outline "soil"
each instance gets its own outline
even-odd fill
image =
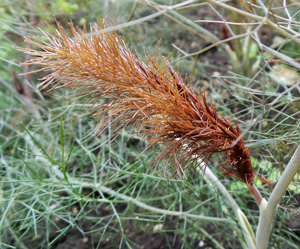
[[[172,217],[168,217],[163,226],[164,232],[161,232],[158,228],[156,232],[149,224],[145,224],[141,227],[137,227],[134,221],[125,222],[123,225],[125,234],[130,241],[136,245],[131,248],[150,249],[167,249],[171,248],[176,249],[186,248],[201,249],[211,249],[215,248],[209,239],[204,235],[199,234],[199,237],[194,239],[188,243],[191,247],[182,247],[184,240],[184,236],[171,232],[176,230],[174,224]],[[101,234],[93,233],[88,233],[84,237],[78,229],[68,229],[66,234],[55,242],[54,249],[80,249],[103,248],[128,248],[124,241],[121,243],[122,236],[111,227],[106,231],[106,235],[101,238]],[[295,231],[294,236],[300,236],[300,218],[298,214],[288,220],[286,225],[291,231]],[[219,241],[222,241],[222,246],[229,249],[234,248],[238,249],[242,248],[238,241],[229,241],[220,234],[218,237],[214,237]],[[96,211],[93,211],[89,214],[94,217],[98,216],[99,220],[109,215],[110,211],[104,206],[100,206]],[[88,220],[83,219],[80,223],[80,229],[85,232],[90,232],[91,225],[95,230],[95,224],[91,224]],[[210,234],[214,234],[218,233],[218,227],[211,224],[206,224],[203,228],[206,233]],[[117,208],[119,213],[123,213],[128,206],[125,204],[121,204],[115,208]],[[67,223],[60,220],[56,224],[62,229],[67,227]],[[280,248],[285,249],[292,248],[283,243],[280,243]],[[295,197],[297,201],[297,207],[300,207],[300,194]],[[257,205],[253,205],[253,209],[257,209]],[[223,231],[225,235],[230,231]],[[118,224],[115,224],[115,228],[118,229]],[[280,224],[279,219],[276,223]],[[252,208],[250,204],[248,208]]]
[[[174,232],[176,229],[172,217],[168,217],[163,226],[163,232],[150,226],[150,224],[144,224],[144,226],[137,226],[134,221],[126,222],[122,225],[125,227],[124,232],[126,236],[131,242],[130,244],[132,248],[149,249],[179,249],[183,248],[204,249],[210,249],[214,248],[209,240],[205,238],[207,236],[199,234],[198,238],[188,242],[189,247],[183,247],[184,240],[184,236]],[[116,224],[114,231],[111,226],[102,239],[100,240],[100,235],[96,233],[84,236],[76,229],[68,229],[66,234],[56,242],[56,245],[52,248],[59,249],[67,249],[71,248],[73,249],[110,248],[128,248],[122,238],[120,234],[115,232],[120,227]],[[89,233],[91,225],[89,221],[83,219],[80,223],[81,230]],[[98,209],[97,213],[93,212],[89,214],[99,215],[99,220],[103,218],[104,212],[107,216],[107,209],[104,207]],[[213,233],[217,233],[218,231],[216,227],[212,225],[207,225],[203,227],[208,234]],[[241,248],[238,241],[230,241],[231,246],[227,246],[223,244],[224,248],[232,248],[232,244],[237,249]],[[64,228],[69,224],[60,221],[56,224],[62,229]],[[124,210],[118,207],[118,212],[121,213],[127,209],[123,206]],[[219,236],[220,241],[224,241],[223,237]]]
[[[141,226],[137,226],[134,221],[125,222],[123,225],[125,234],[132,243],[130,243],[132,248],[148,249],[179,249],[183,248],[204,249],[211,249],[216,248],[206,236],[199,234],[197,238],[193,238],[189,243],[190,247],[182,247],[184,241],[184,237],[174,232],[176,229],[174,221],[172,217],[168,217],[163,225],[163,232],[160,231],[160,226],[156,229],[145,223]],[[101,234],[93,233],[88,233],[91,227],[96,228],[95,224],[91,224],[88,220],[82,219],[79,226],[82,231],[87,232],[88,235],[84,236],[82,234],[78,229],[68,229],[66,234],[55,242],[54,249],[80,249],[103,248],[128,248],[123,240],[122,244],[122,236],[115,231],[119,228],[117,223],[106,231],[106,235],[101,238]],[[292,217],[287,221],[286,225],[291,231],[295,231],[294,236],[300,236],[300,218],[299,214]],[[218,241],[222,241],[223,248],[233,249],[232,248],[238,249],[242,248],[238,241],[225,238],[221,234],[214,238]],[[100,206],[96,211],[92,211],[88,214],[94,217],[99,217],[99,220],[110,215],[111,211],[104,206]],[[207,224],[203,226],[204,232],[211,234],[217,234],[219,228],[211,224]],[[116,206],[118,213],[124,213],[128,205],[125,204],[121,204]],[[65,222],[60,220],[55,223],[62,229],[69,225]],[[282,249],[286,249],[293,248],[281,242],[279,247]],[[296,195],[295,199],[297,202],[296,207],[300,207],[300,195]],[[257,205],[253,205],[250,202],[248,207],[257,210]],[[223,234],[228,234],[231,229],[228,226],[228,231],[223,230]],[[281,224],[279,219],[275,224]],[[279,229],[279,225],[274,228]],[[133,242],[136,246],[132,246]]]

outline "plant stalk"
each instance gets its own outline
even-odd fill
[[[261,203],[263,198],[262,197],[260,193],[254,184],[247,184],[247,186],[249,190],[254,197],[259,206],[260,206]]]
[[[247,249],[256,249],[256,244],[255,237],[249,222],[247,218],[240,208],[236,202],[225,187],[218,179],[209,168],[203,163],[200,164],[202,165],[198,168],[201,168],[205,174],[205,175],[219,190],[222,194],[229,202],[238,220],[239,225],[242,229],[245,240],[247,245]],[[259,193],[257,189],[255,188],[257,191]]]
[[[256,237],[257,249],[267,249],[271,232],[272,222],[275,210],[280,200],[287,189],[295,174],[299,171],[300,167],[300,145],[299,145],[279,180],[274,189],[270,197],[268,202],[263,200],[260,206],[260,217]]]

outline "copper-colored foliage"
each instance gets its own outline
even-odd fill
[[[168,158],[168,165],[165,170],[174,169],[172,174],[182,176],[185,168],[198,164],[200,159],[207,163],[213,153],[223,153],[226,157],[226,161],[220,164],[219,170],[248,184],[252,184],[254,175],[248,149],[246,149],[238,126],[234,127],[231,121],[227,121],[223,116],[218,116],[212,104],[208,106],[204,92],[200,98],[181,77],[179,73],[175,73],[173,69],[164,58],[161,67],[155,58],[148,56],[147,63],[144,63],[134,55],[123,39],[115,33],[99,33],[99,26],[105,29],[105,25],[100,21],[97,27],[92,27],[91,31],[96,33],[89,37],[84,26],[83,31],[70,25],[74,37],[70,38],[58,23],[58,31],[52,30],[54,35],[43,32],[50,44],[26,40],[42,50],[26,49],[21,49],[33,57],[27,64],[42,65],[44,72],[51,69],[52,73],[43,78],[40,87],[45,88],[59,80],[57,86],[77,88],[80,96],[88,96],[97,104],[93,116],[101,120],[96,130],[96,134],[100,133],[107,127],[108,123],[112,124],[116,132],[127,126],[133,126],[149,140],[150,146],[161,143],[162,147],[157,161]]]

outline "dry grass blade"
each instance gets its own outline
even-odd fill
[[[54,87],[65,87],[78,88],[79,95],[88,96],[96,104],[100,98],[103,104],[97,104],[94,110],[93,118],[101,119],[95,134],[99,135],[111,122],[116,132],[128,126],[133,126],[148,139],[150,146],[161,143],[162,149],[157,161],[167,158],[168,165],[165,170],[172,170],[172,176],[177,175],[182,176],[186,168],[195,165],[201,160],[207,162],[215,152],[226,155],[226,161],[220,164],[218,169],[252,186],[254,175],[249,154],[249,149],[245,148],[243,139],[239,139],[241,132],[238,126],[234,127],[232,123],[216,113],[213,104],[208,105],[204,92],[199,97],[189,86],[187,79],[183,80],[179,73],[175,72],[166,59],[162,59],[163,66],[159,65],[156,59],[157,55],[153,58],[148,54],[147,64],[138,59],[122,38],[115,33],[100,34],[89,37],[85,36],[87,32],[85,26],[82,30],[74,28],[73,23],[69,23],[74,37],[70,38],[58,22],[58,30],[52,29],[54,35],[43,32],[50,44],[41,41],[26,40],[32,44],[38,46],[40,50],[30,49],[20,49],[34,58],[24,64],[42,65],[45,71],[52,70],[50,74],[43,78],[40,85],[42,89],[54,84]],[[97,32],[100,28],[106,28],[105,22],[100,21],[96,26],[91,28],[91,32]]]

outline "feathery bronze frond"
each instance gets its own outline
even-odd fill
[[[43,32],[50,44],[41,41],[37,42],[27,39],[32,44],[37,46],[42,50],[28,49],[21,49],[34,58],[26,63],[44,66],[41,70],[53,72],[42,79],[41,88],[45,88],[53,84],[57,87],[65,87],[78,88],[79,95],[88,96],[96,103],[100,98],[103,104],[96,105],[93,116],[101,120],[96,131],[96,135],[100,134],[111,122],[116,132],[128,126],[134,126],[138,132],[142,132],[149,141],[151,146],[161,143],[162,147],[158,162],[168,156],[172,163],[164,169],[174,168],[173,175],[182,176],[186,168],[196,164],[201,160],[207,162],[215,152],[226,155],[226,161],[220,164],[218,169],[249,185],[253,184],[254,173],[252,167],[249,153],[249,149],[245,148],[240,129],[222,116],[218,115],[212,103],[208,105],[204,91],[199,97],[190,87],[185,77],[184,81],[179,73],[175,72],[166,59],[162,59],[162,66],[159,65],[156,59],[157,55],[153,58],[149,55],[146,64],[137,58],[122,38],[115,33],[100,33],[98,28],[105,28],[106,24],[100,21],[97,26],[90,29],[97,34],[89,37],[85,28],[76,30],[71,22],[70,27],[74,37],[70,38],[58,22],[58,30],[51,29],[55,35]]]

